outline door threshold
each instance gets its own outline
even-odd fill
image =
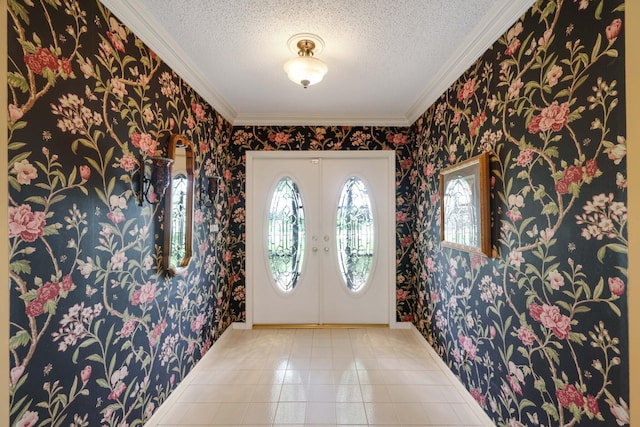
[[[390,326],[386,324],[254,324],[252,329],[344,329],[367,328],[387,328]]]

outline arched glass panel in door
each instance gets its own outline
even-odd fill
[[[363,289],[370,275],[373,263],[374,247],[374,236],[375,232],[371,201],[366,186],[362,180],[354,176],[348,179],[344,185],[340,195],[337,214],[336,236],[339,265],[346,287],[353,292],[357,292]]]
[[[267,251],[269,263],[273,279],[278,288],[284,292],[290,292],[295,288],[301,272],[304,255],[305,227],[302,200],[298,187],[291,177],[284,177],[278,182],[271,198],[267,227]]]

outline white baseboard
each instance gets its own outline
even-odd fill
[[[449,367],[436,352],[413,324],[409,324],[411,329],[424,345],[424,346],[432,357],[440,367],[442,371],[450,380],[453,386],[458,390],[462,397],[481,422],[484,427],[495,427],[495,424],[478,403],[470,394],[466,387],[461,383],[459,378],[453,373]]]
[[[252,325],[248,323],[244,322],[234,322],[231,324],[231,328],[241,330],[248,330],[252,329]]]
[[[390,329],[412,329],[410,328],[414,325],[410,322],[399,322],[393,321],[395,322],[390,323]]]

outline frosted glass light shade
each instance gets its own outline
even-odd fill
[[[284,64],[284,70],[287,74],[289,79],[295,83],[302,85],[305,88],[316,83],[320,82],[328,71],[327,65],[319,59],[309,56],[299,56],[299,57],[291,59]]]

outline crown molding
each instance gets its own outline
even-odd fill
[[[498,2],[485,15],[488,19],[483,19],[465,39],[457,53],[451,56],[432,80],[433,84],[429,85],[418,99],[406,113],[406,121],[413,124],[437,99],[444,92],[490,47],[494,44],[499,37],[503,34],[534,4],[536,0],[504,0]]]
[[[338,116],[318,115],[282,115],[260,114],[238,114],[233,124],[235,126],[369,126],[392,127],[407,127],[410,125],[405,116],[364,116],[342,115]]]
[[[126,25],[148,46],[219,113],[228,121],[233,123],[237,115],[233,107],[227,103],[218,91],[210,85],[205,77],[173,39],[164,30],[162,24],[156,21],[150,13],[144,13],[146,9],[141,3],[124,0],[99,0],[105,6]]]

